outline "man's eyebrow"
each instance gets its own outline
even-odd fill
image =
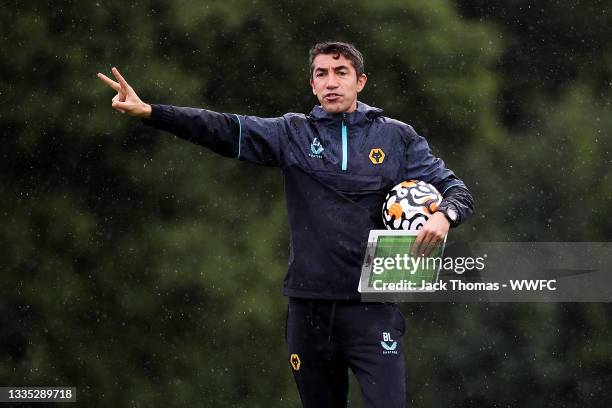
[[[348,69],[348,66],[344,65],[341,65],[333,68],[334,71],[338,71],[344,69]],[[317,67],[313,70],[316,71],[328,71],[328,68],[321,67]]]

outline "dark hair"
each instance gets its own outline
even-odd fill
[[[352,44],[341,42],[322,42],[314,45],[310,50],[309,54],[310,76],[312,78],[314,68],[313,66],[313,62],[316,56],[320,54],[328,55],[331,53],[336,60],[341,55],[350,60],[352,63],[358,78],[364,73],[364,60],[360,51],[355,48]]]

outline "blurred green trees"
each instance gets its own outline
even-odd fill
[[[256,0],[216,2],[64,2],[58,5],[29,2],[6,4],[1,16],[0,119],[3,134],[1,228],[0,383],[7,385],[74,385],[83,406],[298,406],[284,343],[285,300],[280,293],[287,255],[288,233],[279,171],[223,159],[203,149],[145,127],[109,108],[112,92],[94,77],[116,65],[144,100],[272,117],[288,111],[308,112],[315,102],[308,88],[307,51],[315,41],[333,39],[352,41],[364,52],[369,80],[361,99],[384,109],[387,115],[412,124],[473,190],[478,208],[475,218],[452,234],[458,239],[499,240],[608,240],[612,231],[610,163],[610,60],[610,15],[599,1],[566,8],[507,1],[494,6],[478,1],[462,1],[458,6],[445,1],[341,1],[318,4]],[[546,405],[584,405],[610,393],[603,386],[610,377],[609,307],[597,305],[405,305],[410,398],[415,406]],[[351,402],[359,407],[358,391],[353,387]]]

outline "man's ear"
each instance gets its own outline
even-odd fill
[[[317,96],[316,95],[316,91],[314,85],[314,81],[313,83],[312,77],[309,82],[310,82],[310,85],[312,89],[313,95]]]
[[[367,76],[364,74],[363,74],[358,78],[357,83],[357,92],[361,92],[363,88],[364,88],[367,81]]]

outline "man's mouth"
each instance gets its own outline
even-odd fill
[[[329,102],[334,102],[340,99],[341,97],[341,95],[333,93],[328,93],[330,94],[325,95],[324,99]]]

